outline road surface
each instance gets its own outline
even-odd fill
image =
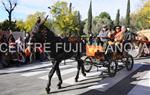
[[[112,78],[108,77],[107,74],[102,76],[99,74],[106,68],[102,68],[97,71],[97,68],[92,68],[92,70],[89,74],[88,72],[86,77],[83,77],[81,73],[80,75],[79,82],[76,83],[74,80],[76,74],[77,68],[76,69],[77,65],[76,62],[72,61],[68,62],[65,66],[63,63],[60,67],[63,80],[62,89],[57,89],[58,78],[57,78],[56,74],[54,75],[52,79],[51,92],[52,95],[150,95],[150,59],[146,58],[148,59],[135,60],[135,64],[133,70],[129,72],[124,68],[117,72],[116,76]],[[15,67],[2,70],[0,70],[0,95],[47,95],[45,91],[46,83],[47,85],[48,76],[48,72],[50,71],[52,64],[48,62],[38,65],[35,64],[30,66]]]

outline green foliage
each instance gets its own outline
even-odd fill
[[[42,20],[45,19],[45,12],[36,12],[36,13],[29,15],[28,16],[24,22],[21,20],[17,21],[16,23],[18,28],[22,31],[24,31],[24,30],[28,32],[32,32],[31,31],[35,24],[37,20],[37,17],[41,17]],[[45,25],[49,28],[53,27],[52,26],[52,22],[49,18],[45,23]]]
[[[25,23],[24,29],[28,32],[30,32],[34,26],[36,22],[37,18],[37,17],[41,17],[41,19],[44,19],[45,15],[45,12],[36,12],[36,13],[29,15],[26,20]]]
[[[118,8],[117,12],[115,24],[116,26],[120,25],[120,10]]]
[[[82,29],[83,31],[81,20],[80,12],[78,10],[78,25],[80,35],[79,33],[80,36],[83,32]]]
[[[12,21],[12,13],[16,7],[18,3],[17,2],[17,1],[8,0],[5,2],[2,1],[3,6],[5,10],[8,14],[8,20],[6,23],[4,20],[4,24],[8,25],[4,28],[10,27],[9,28],[9,30],[14,30],[12,31],[16,30],[16,26],[15,22]],[[9,24],[7,23],[9,20]],[[3,28],[3,27],[2,26],[2,28]],[[7,30],[7,29],[6,28],[6,30]]]
[[[69,7],[69,11],[71,14],[72,10],[72,3],[70,3]]]
[[[5,21],[1,23],[1,28],[0,29],[4,31],[9,31],[10,27],[12,31],[19,31],[19,29],[17,27],[16,22],[12,21],[11,24],[11,28],[10,25],[9,27],[10,23],[8,20],[5,20]]]
[[[93,18],[92,27],[92,33],[96,35],[98,34],[101,29],[103,25],[107,25],[109,28],[113,28],[114,26],[113,25],[113,21],[112,21],[110,16],[107,12],[103,12],[101,13],[100,14],[100,15]],[[87,35],[88,33],[88,20],[85,20],[84,31]]]
[[[92,0],[90,3],[88,14],[88,32],[91,33],[92,31]]]
[[[128,0],[127,4],[127,8],[126,19],[126,26],[129,27],[130,27],[130,0]]]
[[[45,26],[46,26],[50,29],[54,28],[53,27],[53,23],[52,25],[53,21],[51,19],[47,19],[46,23],[45,21]]]
[[[78,17],[79,15],[77,11],[74,11],[70,8],[72,8],[70,3],[70,7],[67,6],[69,5],[65,2],[57,1],[59,2],[55,2],[57,3],[51,7],[51,14],[53,15],[54,21],[53,23],[55,30],[57,33],[58,34],[65,36],[78,35],[80,30],[79,27],[79,23],[80,23],[79,21],[80,17]]]
[[[134,25],[132,26],[136,27],[137,30],[145,29],[149,29],[150,27],[150,7],[149,9],[150,5],[150,0],[148,0],[148,1],[144,3],[143,7],[142,7],[137,11],[136,12],[131,14],[131,25]]]
[[[17,28],[21,29],[20,30],[20,31],[24,31],[25,29],[24,30],[25,24],[22,20],[20,20],[16,22]]]
[[[108,14],[110,13],[105,12],[101,12],[101,15],[100,13],[99,18],[103,19],[107,18],[105,19],[111,19],[110,15]]]

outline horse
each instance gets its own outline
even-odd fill
[[[78,82],[79,75],[80,69],[82,72],[83,76],[86,76],[86,73],[84,71],[84,63],[83,65],[84,61],[81,59],[82,53],[81,55],[80,49],[79,51],[81,41],[79,37],[74,37],[63,39],[55,35],[56,34],[44,25],[42,25],[42,28],[41,26],[39,33],[38,31],[36,35],[38,35],[38,36],[33,36],[30,38],[35,40],[35,42],[40,42],[40,39],[39,40],[38,38],[39,35],[39,39],[40,38],[44,38],[45,42],[46,43],[50,43],[50,49],[48,50],[52,51],[47,53],[47,54],[52,61],[52,68],[49,73],[48,77],[48,81],[47,85],[45,89],[48,95],[50,92],[51,80],[55,72],[56,72],[57,75],[59,80],[58,85],[57,83],[58,89],[61,89],[61,86],[63,82],[62,79],[60,70],[59,66],[61,62],[61,61],[72,58],[73,56],[77,62],[78,66],[77,67],[77,74],[75,78],[75,82]],[[71,43],[71,50],[68,52],[67,53],[64,49],[64,47],[67,47],[68,48]],[[57,44],[61,44],[59,49],[57,50],[56,51],[57,47]],[[76,52],[73,51],[77,48],[76,47],[78,48]]]
[[[138,47],[138,55],[136,56],[137,58],[141,56],[143,52],[143,46],[145,43],[148,47],[149,44],[145,42],[149,42],[148,36],[147,38],[145,35],[142,35],[138,33],[137,34],[134,40],[135,45]]]

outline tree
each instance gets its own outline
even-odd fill
[[[10,22],[7,20],[6,20],[2,23],[1,24],[1,29],[4,31],[9,31],[9,26]],[[12,21],[11,23],[11,27],[12,31],[19,31],[18,27],[17,29],[16,21]]]
[[[30,32],[34,26],[36,22],[38,16],[39,17],[42,19],[45,19],[45,12],[36,12],[36,13],[28,15],[25,21],[20,20],[16,22],[18,28],[22,31],[24,31],[24,30],[28,32]],[[52,20],[51,19],[47,19],[47,21],[45,23],[46,26],[51,29],[52,27]]]
[[[107,18],[105,19],[111,19],[110,15],[108,14],[110,13],[105,12],[101,12],[99,16],[99,18],[103,19]]]
[[[79,10],[78,13],[78,22],[79,32],[81,36],[83,33],[84,24],[81,20],[81,16]]]
[[[146,29],[150,28],[150,7],[149,9],[150,5],[150,0],[146,1],[148,2],[145,2],[143,6],[139,11],[137,15],[138,15],[137,19],[137,23],[138,27],[140,27],[142,29]]]
[[[17,2],[14,3],[10,0],[8,0],[9,4],[8,8],[7,6],[6,8],[6,3],[2,2],[3,5],[5,9],[8,14],[9,25],[9,29],[12,30],[12,13],[17,5]]]
[[[129,27],[130,27],[130,0],[128,0],[127,4],[127,8],[126,19],[126,26]]]
[[[92,27],[93,34],[97,35],[98,33],[101,29],[103,25],[106,25],[111,29],[114,27],[113,22],[111,19],[110,15],[108,14],[110,13],[105,12],[101,12],[100,15],[93,18]],[[88,31],[88,20],[85,20],[84,30],[85,32]]]
[[[21,20],[20,20],[16,22],[17,28],[21,29],[20,30],[20,31],[24,31],[25,29],[25,23]]]
[[[90,4],[88,14],[88,32],[91,33],[92,31],[92,1],[90,1]]]
[[[44,12],[36,12],[36,13],[28,15],[24,23],[24,29],[28,32],[30,32],[34,26],[36,22],[38,16],[39,17],[42,19],[45,19],[46,13]],[[51,28],[52,24],[51,25],[51,21],[49,18],[45,23],[45,25],[49,28]]]
[[[69,7],[69,11],[71,14],[72,10],[72,3],[70,3]]]
[[[43,12],[37,12],[33,14],[27,16],[27,18],[25,22],[25,28],[27,32],[31,31],[34,26],[36,22],[38,16],[39,17],[44,18],[45,13]]]
[[[150,27],[150,18],[149,20],[150,16],[150,7],[149,9],[150,4],[150,0],[147,0],[147,1],[143,3],[143,5],[139,10],[134,13],[131,14],[131,25],[135,27],[137,31],[138,30],[145,29],[149,29]]]
[[[54,21],[53,23],[55,30],[57,33],[58,34],[65,36],[78,35],[79,33],[78,34],[79,30],[79,27],[78,22],[79,24],[78,15],[78,11],[76,11],[72,10],[71,5],[72,7],[71,3],[69,7],[67,2],[59,1],[55,3],[51,8],[51,14],[53,15]]]
[[[118,8],[117,12],[115,24],[116,26],[120,25],[120,10]]]

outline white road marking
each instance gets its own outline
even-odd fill
[[[73,67],[73,65],[62,65],[58,68],[62,69],[69,68],[69,67]],[[49,70],[51,70],[51,68],[46,68]]]
[[[33,76],[47,72],[48,71],[35,71],[31,72],[25,73],[20,76],[23,76],[28,77]]]
[[[137,79],[141,80],[136,84],[135,83],[131,83],[131,84],[135,84],[136,86],[127,94],[130,95],[150,95],[150,71],[148,71],[147,74]]]
[[[44,64],[32,66],[32,65],[27,66],[18,68],[19,67],[15,68],[10,68],[2,70],[0,70],[0,73],[12,73],[21,72],[29,70],[38,69],[39,68],[48,67],[52,66],[51,62],[50,64]]]
[[[97,71],[96,67],[95,69],[93,69],[90,73],[86,73],[86,77],[85,77],[80,73],[78,81],[80,81],[90,78],[88,77],[93,77],[94,75],[94,77],[101,74],[101,72]],[[72,84],[70,85],[76,84],[75,80],[75,76],[64,80],[63,82],[67,84]]]
[[[50,68],[47,68],[47,70],[46,71],[31,71],[31,72],[23,73],[23,74],[21,74],[21,76],[25,76],[25,77],[31,77],[31,76],[39,75],[39,74],[46,73],[46,72],[49,72],[49,70],[51,69],[51,67]],[[60,66],[60,69],[63,69],[63,68],[69,68],[69,67],[72,67],[72,65],[62,65],[62,66]],[[47,70],[48,70],[48,71]]]
[[[62,76],[73,72],[78,70],[76,69],[78,68],[71,68],[69,69],[68,69],[61,71],[61,74]],[[48,75],[47,75],[40,77],[40,79],[47,80],[48,80]],[[51,78],[56,78],[57,76],[55,73],[54,76]]]
[[[141,64],[135,64],[133,69],[131,70],[133,71],[127,71],[126,69],[120,70],[122,71],[117,72],[116,76],[112,78],[108,77],[110,78],[106,78],[103,80],[101,80],[95,85],[87,88],[90,89],[94,89],[105,92],[107,90],[112,87],[116,84],[121,80],[123,79],[136,70],[142,66]]]
[[[72,85],[76,83],[75,80],[75,76],[70,78],[69,78],[63,81],[63,83],[69,84]],[[87,79],[87,78],[81,75],[79,75],[79,77],[78,81],[81,81]]]

